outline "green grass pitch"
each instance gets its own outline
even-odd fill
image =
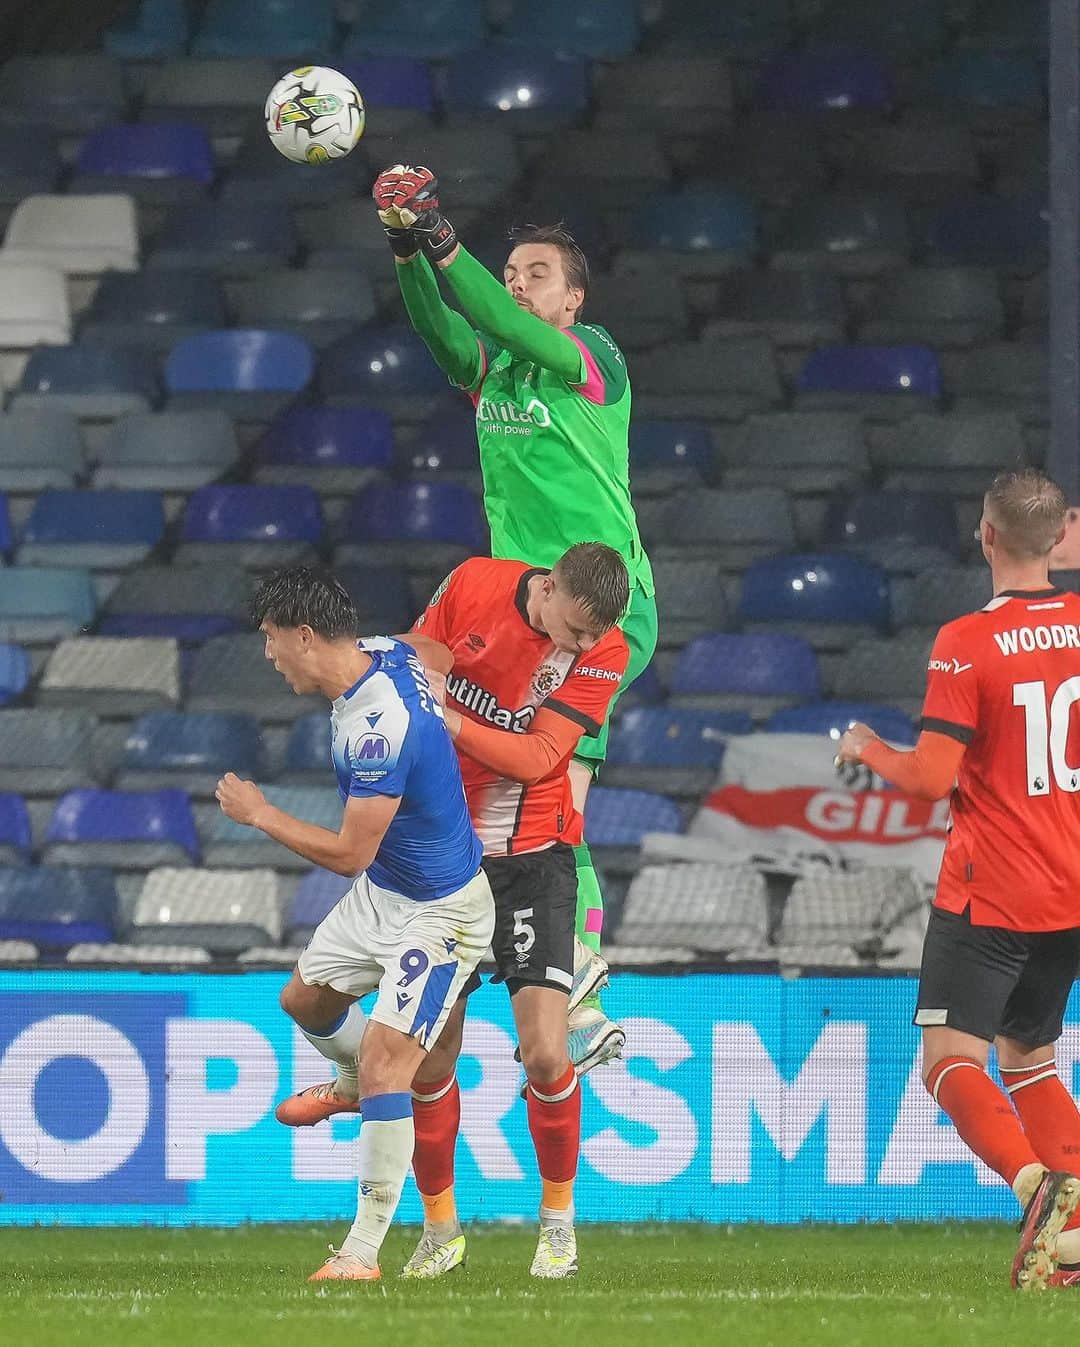
[[[0,1341],[32,1347],[127,1347],[223,1347],[358,1343],[404,1347],[512,1347],[527,1343],[573,1347],[683,1347],[818,1347],[904,1347],[1024,1344],[1074,1333],[1079,1305],[1070,1290],[1021,1297],[1007,1287],[1015,1234],[999,1224],[931,1227],[812,1227],[580,1226],[581,1273],[573,1282],[541,1284],[527,1276],[535,1236],[530,1228],[487,1227],[469,1233],[469,1268],[429,1285],[403,1284],[395,1277],[416,1239],[415,1229],[394,1229],[384,1250],[384,1281],[375,1285],[309,1286],[305,1280],[340,1229],[303,1226],[249,1227],[236,1230],[0,1230]]]

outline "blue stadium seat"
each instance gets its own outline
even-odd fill
[[[259,781],[265,777],[265,753],[261,730],[254,715],[218,713],[151,712],[140,717],[128,730],[116,784],[119,790],[149,790],[173,787],[197,796],[212,797],[217,781],[228,770]]]
[[[218,614],[145,614],[111,613],[104,616],[96,628],[97,635],[128,638],[149,637],[171,638],[184,647],[180,652],[181,668],[185,668],[189,652],[186,647],[198,646],[215,637],[249,630],[247,624],[229,616]]]
[[[348,59],[363,57],[408,57],[429,60],[446,60],[478,44],[484,38],[485,26],[482,0],[398,0],[394,5],[365,8],[354,30],[346,37],[342,54]]]
[[[631,478],[635,495],[657,495],[703,483],[708,478],[712,461],[712,444],[707,425],[703,422],[633,418],[630,429],[629,446]]]
[[[366,329],[339,343],[326,352],[321,363],[319,382],[324,402],[330,406],[377,406],[394,418],[412,422],[424,420],[446,392],[446,381],[421,340],[410,327],[390,327],[382,329]]]
[[[43,130],[78,136],[123,119],[128,104],[122,69],[111,57],[87,52],[75,52],[70,54],[30,55],[23,53],[5,62],[0,72],[5,90],[4,106],[0,111],[0,124],[23,126],[31,130],[35,139]]]
[[[287,940],[300,944],[306,943],[315,927],[327,916],[349,889],[352,881],[348,878],[326,870],[317,868],[309,871],[300,882],[289,909],[287,924]]]
[[[32,848],[31,825],[26,802],[20,794],[0,792],[0,866],[11,866],[29,861]]]
[[[273,266],[285,265],[297,251],[299,240],[289,211],[268,212],[264,207],[218,202],[180,209],[171,214],[149,255],[146,265],[152,269],[210,270],[227,277],[252,275]]]
[[[902,744],[914,743],[916,735],[911,719],[898,708],[870,703],[838,702],[829,701],[785,708],[775,712],[761,728],[766,731],[784,733],[803,733],[827,736],[837,740],[853,722],[867,723],[880,737]]]
[[[708,253],[750,256],[757,250],[760,221],[755,205],[737,190],[715,186],[690,186],[675,192],[653,193],[633,215],[633,240],[637,247],[696,254]]]
[[[336,61],[337,67],[351,79],[360,92],[367,106],[379,109],[380,127],[388,117],[399,125],[404,117],[412,122],[425,120],[434,112],[435,102],[430,68],[426,62],[407,55],[387,56],[377,59],[349,59]]]
[[[333,43],[335,20],[334,0],[306,0],[299,6],[292,0],[210,0],[191,46],[192,55],[201,57],[232,58],[265,56],[294,62],[306,56],[316,57],[330,50]]]
[[[42,569],[26,567],[0,568],[0,633],[5,639],[32,643],[53,643],[88,627],[93,623],[97,606],[94,584],[87,569]]]
[[[879,59],[868,52],[842,44],[822,43],[800,52],[782,52],[766,63],[759,76],[757,94],[759,105],[770,110],[824,113],[857,109],[888,110],[893,105],[894,93],[892,81],[887,69]]]
[[[433,474],[441,480],[452,480],[478,490],[482,484],[476,436],[475,410],[469,401],[459,396],[452,396],[447,400],[438,403],[434,412],[418,429],[415,435],[398,457],[399,469],[418,478]]]
[[[557,55],[612,61],[625,57],[636,49],[641,35],[636,0],[590,0],[590,4],[580,5],[571,0],[515,0],[514,8],[502,31],[505,41],[521,43],[531,48],[537,46],[537,33],[545,34],[545,42]]]
[[[84,941],[107,942],[113,939],[117,918],[117,895],[112,873],[102,869],[74,870],[43,866],[39,867],[0,869],[0,939],[29,939],[42,951],[60,950]]]
[[[822,528],[823,540],[827,545],[855,548],[893,574],[915,574],[930,567],[949,564],[960,554],[960,540],[954,503],[947,496],[926,492],[895,490],[865,490],[842,494],[829,503]]]
[[[379,483],[358,492],[351,502],[344,523],[342,538],[383,542],[410,541],[455,544],[476,553],[483,551],[487,544],[486,529],[479,500],[470,490],[452,482],[431,481],[400,484]]]
[[[309,561],[312,551],[322,540],[324,524],[319,498],[310,486],[281,486],[213,485],[200,488],[190,496],[184,511],[178,561],[182,564],[210,564],[224,562],[257,568]]]
[[[393,426],[389,417],[377,408],[343,407],[332,408],[304,406],[291,409],[274,420],[255,448],[256,480],[262,483],[308,483],[324,494],[348,493],[389,472],[393,453]]]
[[[48,407],[68,411],[82,419],[111,419],[129,412],[150,410],[159,397],[156,367],[149,352],[131,348],[74,345],[37,347],[31,354],[11,404],[17,410]]]
[[[630,710],[619,716],[612,728],[604,771],[606,785],[654,791],[666,795],[699,797],[713,786],[729,735],[749,733],[754,727],[746,713],[679,709],[641,706]]]
[[[213,181],[214,163],[209,139],[202,129],[184,124],[142,123],[105,127],[91,135],[82,146],[76,164],[73,188],[83,192],[123,191],[145,202],[171,205],[202,197]]]
[[[982,193],[960,199],[944,207],[930,220],[926,233],[926,248],[929,261],[956,265],[1015,269],[1027,273],[1046,264],[1049,250],[1049,203],[1045,193],[1033,192],[1007,198]]]
[[[646,832],[682,833],[683,829],[682,815],[676,804],[660,795],[642,791],[594,786],[587,795],[585,813],[585,836],[591,846],[602,850],[608,848],[638,848]]]
[[[808,641],[783,633],[717,634],[695,638],[678,656],[670,681],[673,705],[722,709],[743,709],[760,720],[779,707],[796,701],[817,700],[821,694],[821,680],[816,656]]]
[[[240,420],[267,421],[284,409],[308,384],[314,371],[314,354],[308,343],[294,334],[254,329],[209,332],[182,340],[172,349],[166,361],[165,376],[169,408],[221,407]]]
[[[742,576],[739,613],[747,630],[769,625],[806,638],[816,649],[841,649],[860,637],[888,631],[890,619],[890,596],[888,578],[883,569],[843,552],[786,555],[755,561]]]
[[[109,864],[117,868],[151,868],[158,865],[199,863],[200,848],[189,799],[183,791],[172,789],[141,792],[130,792],[85,789],[70,791],[58,800],[46,832],[45,862],[81,865]]]
[[[314,713],[297,719],[291,728],[286,746],[283,771],[279,779],[280,784],[294,786],[325,785],[330,758],[330,733],[327,717],[322,713]]]
[[[139,4],[104,32],[104,49],[110,55],[121,60],[138,61],[154,61],[182,55],[186,47],[189,33],[187,0],[140,0]]]
[[[0,643],[0,705],[7,705],[22,695],[29,683],[31,671],[31,664],[29,654],[18,645]],[[0,613],[0,631],[6,630],[8,624]]]
[[[14,543],[10,519],[8,498],[6,493],[0,493],[0,564],[11,554]]]
[[[211,329],[224,327],[226,320],[225,300],[219,281],[211,274],[199,271],[144,270],[130,273],[111,271],[105,274],[80,325],[80,339],[87,343],[99,341],[114,345],[144,345],[160,351],[167,350],[181,339]]]
[[[796,409],[860,410],[885,417],[908,415],[915,411],[932,409],[942,394],[942,377],[938,359],[934,351],[924,346],[871,346],[846,345],[825,347],[809,354],[796,379]]]
[[[619,708],[622,713],[639,706],[653,706],[663,701],[665,697],[665,689],[654,661],[650,663],[627,687],[620,695]]]
[[[117,570],[144,559],[163,536],[165,525],[164,503],[161,494],[147,491],[97,490],[48,490],[39,495],[23,529],[16,559],[19,564]]]
[[[549,53],[531,48],[508,47],[502,44],[491,44],[459,55],[448,67],[445,79],[444,106],[449,118],[504,120],[513,127],[536,129],[573,124],[584,115],[588,98],[588,71],[584,59],[561,60]]]

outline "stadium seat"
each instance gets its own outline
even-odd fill
[[[0,712],[0,790],[18,792],[25,795],[56,795],[79,787],[100,784],[104,765],[95,749],[96,720],[85,712],[19,708],[9,708]]]
[[[727,865],[699,862],[666,866],[648,864],[632,880],[616,935],[620,944],[660,948],[686,948],[713,955],[760,949],[765,943],[768,926],[768,899],[765,876],[750,865]]]
[[[888,632],[890,617],[888,576],[878,567],[844,553],[787,554],[755,561],[742,576],[740,611],[744,631],[767,629],[788,632],[807,640],[816,650],[841,650],[862,636]]]
[[[987,342],[1003,335],[1005,316],[996,276],[988,269],[954,267],[915,268],[894,272],[880,280],[869,300],[871,315],[859,328],[860,341],[885,345],[912,342],[925,342],[937,348],[966,347]]]
[[[639,851],[644,835],[649,832],[682,833],[684,826],[681,811],[673,801],[652,792],[595,786],[589,790],[586,800],[584,826],[585,834],[594,855],[606,873],[633,873],[639,866]]]
[[[1029,4],[1017,6],[1010,0],[985,0],[978,7],[960,38],[961,47],[979,50],[1028,52],[1045,58],[1048,49],[1049,33],[1049,0],[1034,0]]]
[[[763,719],[778,708],[800,701],[820,699],[821,680],[815,653],[807,641],[785,633],[755,633],[751,634],[711,634],[696,638],[680,653],[671,676],[671,705],[678,707],[710,710],[744,710],[756,719]]]
[[[103,342],[114,345],[146,346],[156,351],[166,351],[180,339],[224,326],[226,319],[224,296],[217,278],[208,273],[156,270],[145,270],[137,273],[107,273],[98,287],[89,310],[80,322],[80,339],[86,343]]]
[[[187,710],[250,714],[256,707],[261,722],[290,722],[300,715],[320,709],[325,712],[325,703],[312,696],[297,696],[264,656],[265,642],[261,634],[248,632],[211,638],[193,654],[185,706]]]
[[[713,788],[729,734],[750,733],[754,725],[744,713],[680,710],[661,707],[637,707],[619,716],[612,728],[604,772],[604,785],[655,792],[667,796],[700,797]]]
[[[366,106],[378,109],[378,128],[386,137],[398,136],[429,123],[435,107],[431,69],[425,61],[408,55],[395,56],[387,55],[377,59],[338,59],[335,66],[349,77],[362,93]],[[372,214],[368,205],[364,203],[367,216]]]
[[[218,871],[179,869],[165,865],[150,872],[136,902],[130,938],[134,945],[191,945],[209,950],[212,955],[233,955],[251,946],[277,943],[281,932],[277,876],[270,870],[252,870],[245,874]]]
[[[825,347],[808,355],[796,379],[796,410],[848,410],[879,419],[900,418],[917,412],[934,410],[942,393],[941,372],[935,352],[924,346],[841,346]]]
[[[0,251],[0,346],[4,351],[32,347],[40,343],[65,345],[71,340],[72,324],[68,297],[63,273],[54,267],[35,263],[4,263],[4,252]],[[7,370],[9,383],[22,372],[19,360],[12,361],[0,354],[0,359]]]
[[[296,872],[309,870],[310,862],[256,830],[235,822],[220,812],[214,816],[205,850],[206,865],[245,869],[265,867]],[[337,833],[341,825],[342,805],[336,789],[330,786],[317,788],[266,786],[263,792],[270,803],[295,817]]]
[[[36,695],[36,703],[43,706],[75,707],[106,716],[134,716],[146,711],[176,707],[180,698],[179,652],[175,641],[162,638],[138,638],[126,639],[84,636],[62,640],[49,655]]]
[[[26,863],[30,860],[32,847],[30,819],[25,799],[18,793],[0,792],[0,866],[7,867]]]
[[[346,37],[343,48],[345,58],[370,57],[407,57],[432,61],[446,60],[477,45],[486,35],[482,0],[399,0],[395,5],[365,10],[355,27]]]
[[[314,868],[303,877],[293,897],[287,916],[286,939],[299,944],[306,944],[314,930],[351,888],[352,882],[348,878],[320,868]]]
[[[235,312],[240,327],[267,328],[293,332],[318,349],[344,339],[354,330],[372,321],[376,313],[376,302],[370,281],[354,269],[317,269],[310,266],[301,271],[285,270],[265,273],[236,287]]]
[[[672,170],[658,137],[652,133],[571,129],[561,134],[551,147],[543,163],[541,181],[553,189],[561,189],[566,197],[577,195],[589,204],[597,207],[605,218],[625,209],[638,206],[650,193],[663,189],[671,180]]]
[[[892,704],[913,717],[920,714],[925,691],[927,666],[932,642],[914,639],[914,632],[908,632],[896,637],[870,639],[858,642],[848,649],[830,672],[831,694],[838,700],[860,701],[874,699]]]
[[[487,551],[487,529],[478,497],[466,488],[454,482],[426,481],[401,484],[377,483],[357,493],[350,502],[339,529],[335,558],[336,564],[397,563],[410,569],[441,568],[448,570],[469,555]]]
[[[639,43],[640,31],[636,0],[595,0],[587,6],[577,5],[571,0],[514,0],[512,9],[502,29],[503,38],[510,43],[520,43],[530,48],[535,47],[537,32],[543,32],[555,53],[562,57],[584,57],[595,60],[616,61],[631,54]]]
[[[629,435],[629,453],[631,477],[635,497],[664,495],[673,490],[703,485],[710,473],[712,450],[708,427],[700,422],[654,420],[632,418]]]
[[[449,125],[481,121],[505,125],[516,131],[549,130],[578,123],[586,112],[588,97],[588,68],[584,59],[561,59],[548,52],[493,43],[461,54],[446,67],[443,104]]]
[[[799,733],[825,736],[837,741],[850,725],[857,722],[865,723],[881,737],[893,743],[907,745],[915,743],[915,729],[909,717],[898,708],[872,703],[831,701],[784,708],[774,713],[762,727],[763,731],[788,734]]]
[[[928,89],[918,91],[930,107],[940,111],[949,120],[964,120],[982,132],[991,134],[1021,122],[1036,122],[1042,118],[1046,102],[1043,77],[1038,62],[1030,56],[1019,52],[976,50],[960,50],[936,64],[929,76]]]
[[[366,192],[374,178],[365,149],[355,149],[345,158],[325,163],[298,164],[286,159],[271,143],[260,120],[252,125],[248,136],[243,140],[221,188],[220,195],[224,203],[260,207],[275,213],[286,206],[307,209],[316,205],[344,201]]]
[[[263,107],[267,95],[281,73],[273,61],[258,59],[232,60],[191,58],[169,60],[151,70],[147,77],[141,116],[148,122],[179,122],[203,127],[218,144],[239,136]]]
[[[396,303],[400,295],[393,256],[387,247],[384,229],[366,196],[296,211],[296,228],[308,267],[324,269],[354,268],[372,282],[380,304]]]
[[[455,199],[476,201],[501,196],[515,186],[521,175],[522,166],[515,138],[504,126],[469,126],[429,128],[424,125],[408,136],[417,163],[438,164],[440,181],[454,184]],[[371,136],[370,156],[373,164],[389,163],[398,152],[397,141],[367,132],[364,143]]]
[[[752,202],[740,191],[713,186],[697,185],[651,195],[630,217],[625,228],[620,225],[615,232],[630,246],[618,255],[615,273],[640,272],[656,276],[658,262],[664,272],[687,278],[712,278],[751,264],[759,245],[760,219]]]
[[[154,866],[198,864],[199,844],[189,798],[180,790],[171,789],[142,792],[110,791],[88,788],[70,791],[58,800],[46,833],[43,860],[45,864],[84,866],[107,866],[121,870],[150,868]]]
[[[54,193],[61,175],[62,167],[54,137],[46,133],[37,135],[33,140],[5,137],[0,149],[0,221],[6,221],[19,202],[28,196]]]
[[[0,706],[6,705],[21,696],[25,691],[30,681],[31,667],[29,655],[19,646],[11,644],[0,644]]]
[[[130,195],[118,194],[86,195],[36,195],[25,198],[16,208],[7,226],[0,258],[3,262],[47,266],[69,274],[85,274],[111,271],[133,271],[137,268],[139,247],[134,203]]]
[[[95,488],[149,489],[174,492],[191,491],[219,477],[235,464],[240,452],[232,422],[223,410],[208,409],[129,414],[115,421],[93,451]]]
[[[421,340],[409,327],[363,329],[326,352],[320,365],[319,382],[323,402],[330,407],[354,406],[376,407],[395,419],[415,423],[429,416],[446,392],[446,381]]]
[[[433,412],[417,429],[397,455],[398,470],[416,478],[432,475],[443,481],[453,481],[477,491],[483,488],[477,444],[475,409],[469,399],[451,393],[446,400],[437,403]]]
[[[316,58],[331,49],[334,40],[335,16],[334,0],[305,0],[303,7],[281,0],[210,0],[191,44],[192,55],[196,57],[223,58],[266,57],[281,61],[295,62],[306,57]]]
[[[596,80],[594,125],[606,130],[651,130],[667,135],[715,135],[730,129],[734,115],[735,97],[730,66],[718,55],[687,55],[676,58],[666,55],[633,56],[601,69]]]
[[[318,497],[310,486],[266,486],[226,485],[200,487],[188,500],[184,513],[180,544],[174,558],[181,565],[226,563],[256,569],[308,562],[322,538],[324,525]]]
[[[792,36],[790,7],[785,0],[732,0],[720,7],[706,0],[684,0],[679,5],[666,6],[651,35],[662,51],[679,57],[700,52],[734,54],[743,62],[763,57],[788,44]]]
[[[406,632],[412,625],[419,607],[411,595],[408,575],[404,567],[372,565],[356,566],[342,565],[335,567],[335,574],[348,591],[359,616],[362,632],[389,635]]]
[[[75,167],[73,186],[83,193],[123,192],[145,205],[171,206],[203,198],[214,179],[214,162],[209,138],[200,127],[176,123],[141,123],[106,127],[95,132],[83,143]]]
[[[990,569],[980,560],[977,564],[966,566],[942,566],[924,570],[907,580],[895,581],[892,588],[892,611],[894,624],[899,628],[922,628],[922,637],[933,636],[942,625],[983,608],[993,597]]]
[[[891,78],[884,64],[874,55],[843,44],[820,43],[798,52],[781,52],[765,64],[758,76],[756,95],[759,105],[767,110],[822,114],[859,110],[886,113],[891,109],[895,96]]]
[[[739,271],[723,277],[719,283],[716,304],[703,332],[703,338],[721,340],[765,336],[777,347],[805,347],[842,341],[846,335],[847,317],[842,286],[838,278],[829,272],[787,271]]]
[[[823,526],[823,540],[829,547],[852,547],[892,574],[915,574],[931,566],[946,564],[958,554],[960,541],[954,506],[947,497],[933,493],[892,490],[868,490],[844,494],[829,503]]]
[[[393,451],[393,428],[390,419],[378,409],[353,407],[332,408],[301,406],[285,412],[272,423],[254,449],[256,482],[273,485],[309,484],[322,495],[347,494],[383,477],[390,469]]]
[[[126,61],[157,61],[181,56],[187,44],[189,32],[187,5],[184,0],[139,0],[138,4],[104,32],[104,49],[109,56]]]
[[[285,750],[283,769],[278,778],[278,785],[294,787],[298,786],[317,787],[326,785],[330,760],[331,737],[329,722],[325,713],[317,712],[297,719],[291,727]]]
[[[625,712],[638,706],[657,705],[665,699],[665,690],[654,660],[634,679],[620,695],[619,710]]]
[[[83,449],[76,421],[69,413],[49,410],[15,411],[0,415],[0,491],[19,493],[70,487],[84,470]],[[0,269],[0,284],[4,274]]]
[[[41,866],[37,867],[16,867],[0,870],[0,938],[31,940],[42,952],[62,950],[81,941],[111,941],[117,922],[117,897],[114,879],[109,871],[100,869],[78,870]]]
[[[25,51],[5,62],[0,73],[7,94],[0,120],[9,127],[34,134],[43,128],[69,135],[83,136],[97,128],[124,119],[127,102],[122,67],[108,56],[85,52],[67,54],[29,55]]]
[[[715,561],[666,559],[653,560],[653,571],[659,620],[659,644],[663,647],[680,647],[695,637],[711,631],[724,630],[729,624],[730,617],[725,591],[723,567]]]
[[[589,284],[589,320],[602,322],[609,330],[618,333],[620,346],[626,350],[646,349],[684,338],[688,333],[690,322],[684,290],[677,276],[654,269],[653,273],[635,272],[594,277]]]
[[[39,962],[40,953],[36,945],[28,941],[20,940],[0,939],[0,965],[6,968],[15,967],[29,967]]]
[[[913,207],[938,205],[976,187],[982,172],[970,131],[966,126],[934,122],[931,129],[917,119],[909,123],[873,125],[861,128],[836,144],[841,188],[882,191],[896,195]]]
[[[869,426],[867,434],[873,466],[886,474],[886,486],[903,489],[928,490],[952,495],[981,497],[995,471],[1006,465],[1023,463],[1027,455],[1022,426],[1016,416],[1007,412],[964,414],[952,412],[943,416],[917,415],[893,425]]]
[[[81,420],[109,420],[132,411],[148,411],[158,398],[157,372],[150,353],[134,348],[74,345],[70,346],[39,346],[32,352],[11,402],[12,408],[20,411],[46,409],[70,412]]]
[[[820,14],[815,14],[814,31],[819,37],[838,42],[855,42],[875,52],[887,54],[892,63],[906,64],[938,54],[945,44],[946,18],[944,0],[914,0],[902,6],[869,3],[865,0],[826,0]]]
[[[171,350],[164,368],[169,410],[218,408],[227,411],[235,420],[268,421],[289,405],[308,384],[314,371],[314,354],[307,342],[291,333],[254,329],[209,332],[182,340]]]
[[[723,466],[723,483],[729,488],[780,487],[793,494],[818,494],[858,485],[869,473],[870,467],[860,417],[849,413],[793,413],[781,412],[750,417],[740,425],[720,428],[715,436],[718,460]]]
[[[0,632],[5,640],[37,644],[51,643],[72,635],[94,623],[97,602],[92,578],[86,569],[0,568]]]
[[[658,560],[701,559],[714,561],[728,571],[740,570],[757,558],[781,550],[791,550],[795,542],[789,505],[783,492],[776,488],[743,491],[694,490],[677,492],[659,502],[659,516],[655,530],[650,527],[647,514],[638,511],[647,543],[655,541],[654,554]]]
[[[178,789],[198,798],[211,798],[222,775],[231,771],[247,778],[263,778],[265,767],[265,749],[257,719],[252,715],[211,713],[155,712],[142,716],[131,725],[124,742],[123,756],[115,783],[118,790],[135,791]]]
[[[120,967],[159,970],[170,970],[207,965],[213,962],[211,954],[200,947],[169,944],[137,945],[130,943],[113,943],[81,942],[68,949],[65,963],[82,967]]]
[[[932,217],[926,231],[926,259],[930,264],[971,268],[996,268],[1003,272],[1026,275],[1047,264],[1049,249],[1049,204],[1044,192],[1029,192],[1015,197],[1004,198],[983,194],[962,198],[945,206]]]
[[[875,948],[884,932],[906,911],[919,907],[923,900],[920,886],[911,871],[886,867],[868,867],[855,873],[846,873],[833,869],[810,872],[797,878],[787,898],[776,939],[783,945],[813,946],[837,943],[851,947]]]
[[[763,208],[785,208],[806,195],[823,191],[830,176],[826,168],[819,127],[805,118],[787,113],[752,111],[742,117],[729,134],[709,140],[697,160],[684,167],[694,177],[705,177],[738,190]]]
[[[796,200],[780,217],[770,237],[770,266],[777,270],[829,271],[854,279],[868,278],[907,264],[913,247],[907,217],[902,202],[889,196],[870,192],[843,191],[809,194]]]
[[[251,581],[241,567],[218,564],[201,566],[143,565],[127,573],[109,596],[99,631],[105,635],[170,635],[179,641],[198,643],[213,636],[247,628]]]
[[[644,415],[660,417],[696,418],[719,421],[737,421],[753,413],[767,410],[782,403],[783,393],[772,348],[766,337],[731,341],[674,342],[659,350],[639,354],[634,361],[635,409]]]
[[[1048,351],[1042,346],[1022,346],[1012,342],[1000,342],[968,351],[953,353],[947,360],[945,370],[947,390],[954,396],[954,409],[959,412],[1014,412],[1024,424],[1045,425],[1049,422],[1050,395]]]
[[[90,491],[48,490],[39,495],[22,532],[15,559],[19,565],[118,570],[141,561],[164,536],[165,520],[162,496],[155,492],[99,490]]]
[[[148,256],[147,265],[150,269],[210,270],[225,278],[254,275],[270,267],[287,264],[297,250],[298,242],[294,224],[288,212],[268,213],[264,208],[212,202],[182,209],[172,213]]]

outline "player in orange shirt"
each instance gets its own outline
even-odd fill
[[[1025,1210],[1011,1283],[1020,1290],[1080,1284],[1080,1113],[1057,1073],[1055,1054],[1067,1000],[1080,965],[1080,599],[1050,586],[1047,558],[1065,530],[1066,501],[1059,487],[1033,468],[999,474],[986,494],[979,532],[983,554],[991,568],[994,597],[982,610],[944,625],[931,651],[920,738],[913,752],[896,752],[858,723],[839,741],[839,762],[862,762],[906,792],[929,800],[952,796],[952,820],[924,947],[915,1024],[922,1028],[924,1084],[972,1151],[1009,1183]],[[985,1072],[991,1042],[1005,1086],[1003,1094]]]

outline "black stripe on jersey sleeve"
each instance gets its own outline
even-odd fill
[[[973,727],[964,726],[946,720],[930,717],[922,717],[920,724],[921,730],[935,732],[951,738],[965,745],[969,745],[973,740],[975,731]]]
[[[602,726],[578,710],[554,698],[549,697],[542,704],[541,709],[548,709],[553,710],[584,729],[589,737],[595,737],[600,734]]]

